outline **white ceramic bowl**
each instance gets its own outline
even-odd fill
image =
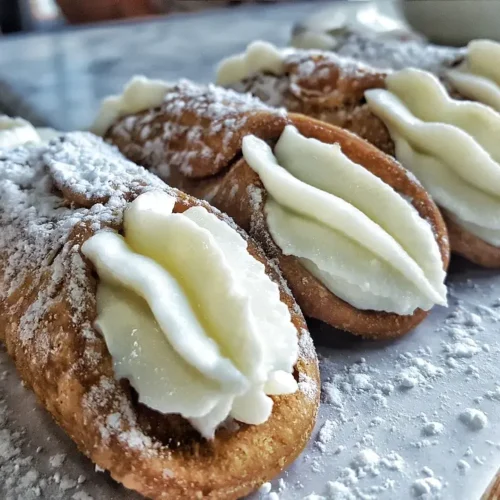
[[[485,38],[500,40],[500,0],[399,0],[402,13],[412,28],[428,37],[430,41],[450,45],[464,45],[472,39]]]

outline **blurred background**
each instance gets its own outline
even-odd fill
[[[213,82],[215,65],[223,58],[245,49],[251,41],[262,39],[280,46],[292,44],[298,47],[332,49],[338,37],[351,32],[392,40],[428,41],[447,45],[464,46],[473,38],[500,39],[500,0],[0,0],[0,113],[22,116],[41,126],[45,125],[67,130],[87,127],[92,120],[102,97],[119,91],[132,75],[139,74],[167,80],[186,78],[201,82]]]
[[[236,6],[245,3],[268,3],[294,0],[0,0],[0,25],[4,34],[24,31],[53,29],[62,27],[69,23],[77,24],[160,15],[166,15],[179,12],[192,12],[205,9]]]

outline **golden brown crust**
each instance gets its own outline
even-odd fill
[[[81,256],[80,247],[98,228],[109,227],[119,231],[121,216],[125,204],[106,195],[94,198],[81,195],[77,189],[80,179],[64,184],[64,194],[56,190],[55,184],[61,185],[60,178],[49,175],[42,178],[44,184],[61,199],[54,204],[69,207],[77,219],[55,257],[36,262],[37,273],[30,273],[18,283],[6,270],[9,249],[0,247],[0,338],[5,344],[24,382],[33,389],[39,400],[84,453],[121,483],[147,497],[179,499],[194,498],[235,499],[247,494],[280,472],[302,451],[312,431],[319,402],[319,376],[317,360],[305,322],[293,298],[276,269],[272,267],[254,242],[240,230],[252,255],[266,265],[267,273],[279,284],[282,301],[287,304],[300,337],[300,356],[295,369],[300,389],[291,396],[275,397],[273,413],[267,422],[258,426],[239,425],[237,429],[220,429],[212,442],[204,441],[185,420],[175,415],[162,415],[137,403],[134,393],[127,385],[114,379],[111,359],[103,339],[91,326],[96,314],[95,295],[96,283],[91,265]],[[175,212],[181,212],[194,205],[202,205],[234,228],[230,219],[209,205],[161,184],[137,166],[139,185],[120,194],[128,202],[146,189],[163,189],[176,198]],[[103,219],[97,226],[90,209],[87,213],[82,207],[93,207],[94,212],[100,208],[93,203],[98,200],[113,211],[114,217]],[[27,227],[18,233],[19,241],[28,242]],[[0,210],[0,220],[5,221],[10,216]],[[0,160],[0,189],[4,166]],[[34,211],[42,210],[35,202]]]
[[[442,209],[444,219],[446,223],[451,247],[453,252],[464,257],[471,262],[484,267],[498,269],[500,268],[500,249],[495,247],[462,228],[450,217],[446,210]]]
[[[498,471],[492,481],[488,487],[487,491],[485,492],[481,498],[481,500],[499,500],[500,498],[500,471]]]
[[[265,190],[258,177],[240,157],[241,141],[244,135],[252,134],[271,142],[276,141],[287,124],[294,124],[306,137],[313,137],[327,143],[340,143],[344,153],[354,161],[362,165],[400,192],[411,198],[416,209],[433,227],[441,251],[444,269],[448,265],[449,251],[445,225],[438,210],[421,185],[410,179],[405,171],[397,162],[349,132],[301,115],[294,114],[284,115],[261,105],[255,110],[234,115],[239,103],[230,109],[236,130],[220,130],[219,123],[225,123],[222,117],[216,125],[206,120],[203,109],[198,111],[198,121],[193,121],[193,113],[189,114],[189,127],[202,127],[201,145],[196,141],[191,144],[186,139],[185,119],[172,113],[169,102],[177,94],[183,94],[182,89],[176,88],[172,96],[167,95],[165,104],[158,109],[137,114],[134,121],[128,117],[119,121],[108,131],[107,138],[135,162],[140,163],[159,175],[168,183],[200,197],[209,198],[215,206],[227,213],[259,243],[270,258],[276,259],[296,298],[305,315],[322,320],[333,326],[367,338],[386,339],[405,334],[424,319],[427,313],[419,310],[408,316],[356,309],[333,294],[304,268],[295,257],[285,257],[272,239],[266,226],[264,214]],[[159,140],[153,133],[145,138],[144,119],[148,119],[151,129],[167,127],[170,133],[159,139],[161,152],[148,153],[147,144]],[[200,180],[190,178],[182,172],[202,172],[207,158],[217,158],[218,162],[217,175]],[[205,156],[200,160],[204,137],[212,137],[214,127],[222,143],[234,145],[227,155],[217,149],[217,144],[212,142]],[[192,110],[200,104],[195,100],[184,99],[185,104]],[[163,161],[168,161],[170,168],[166,172],[157,166]],[[179,143],[185,148],[181,162],[177,155]]]
[[[320,54],[314,51],[298,51],[285,59],[285,72],[284,76],[256,75],[235,86],[240,90],[250,92],[264,99],[271,99],[274,103],[287,109],[350,130],[391,156],[395,155],[394,144],[384,123],[370,111],[363,97],[364,91],[371,88],[383,88],[386,71],[373,69],[360,62],[325,52]],[[447,218],[451,250],[472,262],[486,267],[500,268],[500,248],[492,246]],[[452,90],[453,97],[460,99],[461,95]]]

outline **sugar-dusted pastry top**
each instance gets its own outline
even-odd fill
[[[122,94],[108,97],[103,100],[97,116],[91,128],[92,132],[102,137],[110,127],[121,118],[131,115],[130,119],[134,122],[134,115],[143,111],[152,110],[161,106],[165,107],[168,112],[180,116],[189,105],[189,101],[199,101],[199,107],[207,120],[216,121],[220,115],[233,109],[233,115],[237,115],[235,109],[238,105],[238,112],[268,109],[263,103],[249,95],[243,95],[230,91],[226,94],[222,93],[213,85],[196,85],[186,80],[182,80],[177,83],[170,83],[159,80],[152,80],[142,76],[134,76],[125,86]],[[198,132],[197,128],[193,130],[191,139],[195,139]],[[231,116],[226,116],[226,120],[230,120]],[[213,123],[214,131],[217,124]],[[166,137],[169,131],[165,130]]]
[[[340,56],[355,59],[376,68],[398,70],[410,67],[414,67],[434,73],[438,73],[461,62],[466,52],[463,48],[448,47],[424,43],[417,41],[407,41],[380,39],[363,35],[358,33],[347,33],[337,37],[335,47],[331,49]]]
[[[376,68],[380,68],[384,70],[400,70],[412,67],[433,73],[441,78],[452,89],[457,91],[463,96],[486,104],[500,111],[500,43],[490,40],[472,40],[467,47],[459,48],[446,47],[412,41],[406,42],[383,40],[352,33],[335,36],[331,50],[340,56],[355,59]]]
[[[188,178],[203,178],[220,172],[239,151],[242,134],[249,129],[283,126],[287,120],[286,113],[281,109],[271,108],[255,97],[212,85],[199,85],[184,79],[170,87],[156,107],[149,107],[140,112],[125,116],[113,123],[107,134],[126,156],[143,165],[169,183],[179,185],[170,177],[177,172]],[[137,79],[133,78],[126,87],[125,94]]]
[[[498,140],[500,133],[500,113],[481,103],[452,99],[442,84],[433,74],[415,69],[407,69],[389,75],[386,79],[386,90],[375,89],[365,92],[369,107],[387,126],[395,143],[397,159],[417,176],[439,205],[445,208],[456,222],[470,232],[491,245],[500,246],[500,144]]]
[[[407,201],[381,180],[363,167],[353,162],[342,153],[339,145],[330,145],[302,136],[293,126],[287,126],[273,150],[263,141],[253,136],[243,138],[243,154],[246,161],[258,174],[267,191],[266,214],[269,230],[274,240],[284,254],[297,256],[303,265],[332,292],[357,308],[393,312],[404,315],[412,314],[417,308],[428,310],[435,304],[446,304],[445,273],[443,269],[440,251],[431,227]]]
[[[139,401],[164,414],[181,414],[205,437],[211,439],[217,429],[229,416],[247,424],[263,424],[270,416],[274,402],[267,395],[291,394],[298,389],[292,373],[298,357],[298,336],[287,307],[281,300],[279,288],[265,272],[265,267],[248,252],[247,243],[233,228],[202,207],[193,207],[180,214],[172,213],[176,199],[162,192],[153,191],[140,195],[126,209],[124,217],[124,236],[109,232],[100,232],[84,243],[82,251],[94,264],[101,280],[97,297],[98,315],[97,322],[114,360],[115,372],[118,378],[127,378],[138,393]]]

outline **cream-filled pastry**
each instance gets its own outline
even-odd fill
[[[212,438],[217,428],[229,416],[247,424],[261,424],[269,418],[273,405],[270,395],[292,394],[298,388],[292,372],[298,356],[298,339],[288,308],[280,299],[279,288],[266,274],[264,266],[248,253],[246,241],[235,230],[202,207],[192,207],[181,214],[173,214],[175,199],[167,194],[153,191],[143,194],[131,203],[124,216],[124,237],[112,232],[99,232],[83,245],[83,252],[95,265],[101,281],[97,296],[98,315],[97,322],[113,358],[116,376],[128,379],[139,395],[139,401],[162,413],[177,413],[188,419],[204,437]]]
[[[204,498],[232,500],[244,497],[286,469],[304,448],[314,428],[319,401],[320,382],[317,357],[303,317],[278,269],[269,262],[254,241],[227,216],[207,203],[167,186],[156,176],[124,158],[116,149],[92,134],[73,131],[51,141],[0,149],[0,337],[24,384],[85,455],[122,485],[145,498],[178,500]]]
[[[103,100],[97,117],[91,127],[91,131],[97,135],[103,136],[109,127],[118,119],[124,116],[142,111],[160,105],[170,86],[167,82],[151,79],[139,75],[132,78],[125,87],[122,94],[110,96]]]
[[[315,139],[303,137],[293,126],[286,126],[273,152],[265,142],[253,136],[243,138],[243,156],[252,169],[257,172],[268,194],[265,210],[270,233],[284,254],[298,257],[303,265],[332,292],[357,308],[391,312],[403,315],[412,314],[417,308],[428,310],[435,304],[446,305],[446,288],[443,282],[445,277],[440,252],[430,226],[407,201],[390,186],[343,154],[338,144],[325,144]]]
[[[375,89],[365,92],[369,107],[387,126],[395,145],[396,158],[418,177],[440,206],[445,208],[455,222],[471,233],[493,246],[500,246],[500,148],[498,141],[500,130],[500,114],[491,108],[476,102],[457,100],[450,97],[441,82],[432,74],[414,69],[409,69],[393,73],[386,78],[386,90]]]

